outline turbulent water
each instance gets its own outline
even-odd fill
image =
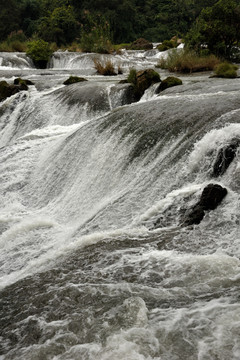
[[[126,99],[126,86],[117,84],[131,67],[154,67],[160,54],[153,52],[127,52],[112,58],[115,65],[123,68],[125,74],[114,77],[103,77],[95,74],[92,54],[55,53],[47,70],[36,70],[26,56],[19,54],[0,54],[0,77],[10,82],[18,76],[32,80],[34,85],[0,103],[0,187],[1,201],[0,224],[0,359],[43,360],[47,359],[62,360],[240,360],[240,173],[239,150],[226,172],[219,177],[212,177],[213,165],[220,150],[234,139],[240,139],[240,79],[209,79],[209,73],[181,77],[184,85],[165,90],[159,95],[154,95],[154,87],[150,88],[139,102],[128,105]],[[182,215],[198,201],[204,187],[210,183],[219,184],[228,189],[227,195],[216,210],[208,211],[200,224],[183,227],[181,221]],[[71,74],[85,76],[88,81],[63,87],[63,81]],[[162,79],[168,75],[160,71]]]

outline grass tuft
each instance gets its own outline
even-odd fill
[[[223,63],[218,64],[215,69],[215,73],[214,77],[227,78],[236,78],[237,76],[237,74],[238,66],[227,62],[223,62]]]
[[[103,63],[98,60],[94,59],[94,61],[95,67],[98,73],[99,74],[107,76],[108,75],[112,76],[113,75],[117,75],[117,74],[114,67],[113,63],[109,60],[104,63]]]
[[[170,51],[168,57],[165,59],[160,59],[160,60],[157,66],[163,69],[166,69],[172,72],[191,73],[193,72],[213,70],[219,63],[219,59],[214,55],[200,56],[195,53],[197,52],[184,50],[179,51],[175,50]]]

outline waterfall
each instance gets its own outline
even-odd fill
[[[222,150],[240,140],[240,80],[213,79],[207,74],[182,76],[183,85],[166,90],[157,96],[152,86],[138,103],[129,104],[126,97],[127,85],[118,83],[125,75],[110,77],[97,76],[93,71],[94,54],[60,53],[56,52],[47,70],[31,69],[30,74],[34,85],[0,103],[0,189],[1,203],[0,226],[0,311],[1,335],[0,358],[29,360],[42,359],[99,359],[169,360],[192,359],[236,359],[240,357],[239,337],[240,321],[239,317],[240,215],[239,208],[240,172],[238,147],[226,171],[214,177],[213,168]],[[203,191],[210,184],[217,184],[227,190],[227,194],[216,209],[207,212],[199,224],[183,225],[182,218],[198,203]],[[139,64],[144,67],[154,63],[155,53],[127,52],[117,56],[101,56],[129,66]],[[63,87],[63,80],[72,73],[86,76],[87,81]],[[4,73],[10,82],[20,70],[26,78],[27,70],[13,67]]]

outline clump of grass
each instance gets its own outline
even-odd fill
[[[127,81],[127,82],[132,84],[135,85],[136,85],[137,81],[137,73],[136,69],[131,69],[128,76]]]
[[[105,75],[117,75],[116,71],[115,70],[113,63],[109,60],[104,63],[103,63],[98,60],[94,59],[94,61],[95,67],[98,73],[98,74]]]
[[[201,71],[206,71],[213,70],[219,63],[219,59],[214,55],[203,56],[199,56],[196,52],[184,50],[180,51],[174,50],[171,51],[166,59],[160,59],[160,60],[157,66],[161,68],[166,69],[172,72],[176,72],[189,73]]]
[[[226,62],[225,62],[218,64],[215,69],[215,73],[214,77],[227,78],[235,78],[237,77],[237,73],[238,67],[237,65]]]

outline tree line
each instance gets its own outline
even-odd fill
[[[185,37],[190,47],[197,48],[206,43],[210,50],[221,55],[229,56],[232,47],[238,44],[240,31],[240,0],[6,0],[0,0],[0,41],[4,40],[13,32],[21,30],[23,35],[27,38],[39,38],[48,42],[54,42],[59,46],[69,44],[74,41],[85,42],[86,47],[88,41],[111,41],[116,44],[128,43],[142,36],[152,42],[159,42],[174,36]],[[91,33],[92,39],[88,40]]]

